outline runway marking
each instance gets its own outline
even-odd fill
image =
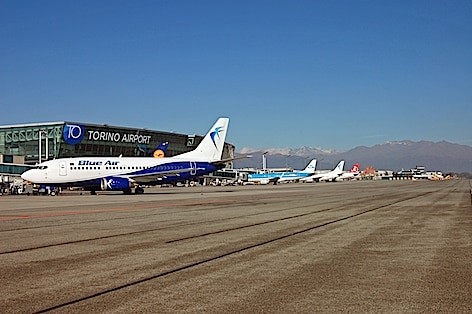
[[[227,252],[203,259],[199,261],[192,262],[169,270],[122,284],[114,287],[106,288],[103,290],[58,304],[40,310],[34,313],[44,313],[60,309],[85,301],[92,299],[114,292],[154,280],[192,268],[219,260],[223,258],[231,256],[256,248],[308,232],[325,226],[333,224],[363,215],[381,209],[386,208],[399,203],[432,194],[438,191],[434,191],[420,194],[402,199],[401,200],[385,204],[357,213],[349,215],[336,219],[296,231],[270,239],[261,242],[249,244],[245,246],[231,250]]]
[[[201,200],[185,203],[174,203],[168,202],[166,203],[157,201],[151,205],[139,206],[135,203],[131,203],[126,207],[107,209],[76,210],[74,211],[47,212],[43,213],[19,215],[18,214],[12,215],[0,214],[0,222],[6,221],[10,221],[27,219],[48,218],[64,216],[68,216],[88,214],[96,214],[101,213],[135,211],[145,209],[155,209],[170,206],[178,206],[183,207],[188,206],[207,205],[230,204],[235,200],[231,198],[219,199],[213,199]],[[275,198],[284,198],[286,193],[281,193],[281,195],[269,195],[268,199],[272,200]],[[151,201],[144,201],[147,203]]]
[[[20,216],[14,216],[4,215],[0,215],[0,221],[6,221],[22,219],[27,219],[31,217],[29,216],[24,216],[26,215]]]
[[[134,232],[130,232],[118,234],[108,235],[93,238],[70,241],[59,243],[53,243],[35,247],[25,248],[7,251],[0,252],[0,255],[7,254],[15,253],[34,250],[63,245],[66,245],[91,241],[99,240],[103,239],[142,233],[153,232],[169,228],[165,226],[156,228],[138,231]],[[248,225],[222,230],[212,232],[201,235],[192,236],[179,239],[170,240],[166,242],[167,244],[204,236],[235,230],[276,222],[319,213],[332,210],[337,208],[326,208],[318,211],[306,213],[294,216],[286,217],[279,219],[266,221],[264,222]],[[241,216],[236,216],[232,217],[223,219],[224,220],[241,218]],[[356,200],[348,205],[351,206],[357,204],[359,200],[355,199]],[[263,213],[255,213],[248,216],[251,216],[265,214],[269,212],[265,212]],[[309,206],[295,207],[289,209],[309,207],[312,205],[307,205]],[[284,211],[288,209],[275,210],[270,212],[275,212]],[[221,219],[216,220],[211,221],[220,221]],[[198,204],[202,204],[199,200]],[[220,204],[226,205],[224,202]],[[199,222],[196,224],[200,224],[203,222]],[[204,222],[208,223],[209,221]],[[193,225],[193,223],[189,225]],[[173,228],[174,226],[170,226]]]
[[[79,210],[70,211],[48,212],[35,214],[17,215],[6,215],[4,214],[0,215],[0,221],[10,221],[24,219],[47,218],[63,216],[68,216],[88,214],[94,214],[101,213],[134,211],[138,210],[147,209],[155,209],[164,207],[175,206],[194,206],[199,205],[220,204],[218,203],[224,204],[231,203],[231,200],[226,200],[224,203],[220,201],[210,201],[205,203],[200,201],[193,203],[165,203],[155,204],[143,206],[138,206],[132,203],[131,202],[129,206],[125,207],[106,209],[101,209]]]
[[[85,242],[105,239],[108,238],[131,235],[135,234],[139,234],[161,230],[169,228],[169,226],[164,226],[156,228],[138,231],[125,233],[108,235],[104,236],[87,239],[83,239],[59,243],[55,243],[34,247],[18,249],[7,251],[0,252],[0,255],[7,254],[22,252],[51,247]],[[241,218],[242,216],[233,217],[222,219],[213,220],[212,222],[217,221],[235,219]],[[247,216],[252,216],[256,215],[267,214],[267,212],[262,213],[256,213]],[[175,240],[166,242],[167,243],[182,241],[182,239]],[[331,208],[318,211],[316,213],[331,210]],[[309,214],[313,214],[316,212],[309,212],[311,213],[302,214],[301,217]],[[274,212],[284,211],[288,209],[280,209],[282,210],[271,211]],[[261,224],[271,223],[276,221],[268,221],[269,222],[259,223]],[[206,221],[197,223],[195,224],[207,223],[210,221]],[[239,229],[244,228],[249,226],[243,226],[235,229]],[[290,217],[282,219],[283,220],[290,219],[295,217]],[[190,223],[192,224],[183,224],[186,225],[194,225],[195,223]],[[170,226],[170,227],[174,228],[176,226]],[[216,233],[220,233],[224,231],[220,231]],[[301,206],[297,208],[302,208]],[[298,215],[296,217],[301,216]]]

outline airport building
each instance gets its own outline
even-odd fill
[[[199,144],[203,137],[198,135],[179,134],[170,132],[150,130],[142,128],[134,128],[73,122],[64,121],[60,122],[37,123],[0,126],[0,174],[18,175],[25,171],[27,167],[48,159],[85,156],[122,156],[127,157],[152,156],[154,151],[161,142],[169,142],[165,156],[172,156],[192,150]],[[235,146],[225,143],[223,158],[229,158],[234,156]]]

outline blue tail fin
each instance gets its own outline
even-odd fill
[[[169,142],[161,142],[154,151],[153,153],[153,157],[157,158],[161,158],[164,157],[168,146]]]

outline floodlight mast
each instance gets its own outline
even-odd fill
[[[40,164],[42,161],[42,134],[46,135],[45,136],[46,143],[45,147],[46,149],[45,156],[45,160],[48,160],[48,155],[49,151],[48,146],[48,141],[47,132],[42,130],[39,131],[38,142],[38,163]]]
[[[262,158],[263,170],[265,171],[267,167],[266,153],[267,155],[268,153],[268,151],[267,151],[262,154]]]

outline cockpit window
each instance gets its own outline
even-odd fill
[[[48,168],[48,166],[38,166],[37,169],[42,170],[44,170]]]

